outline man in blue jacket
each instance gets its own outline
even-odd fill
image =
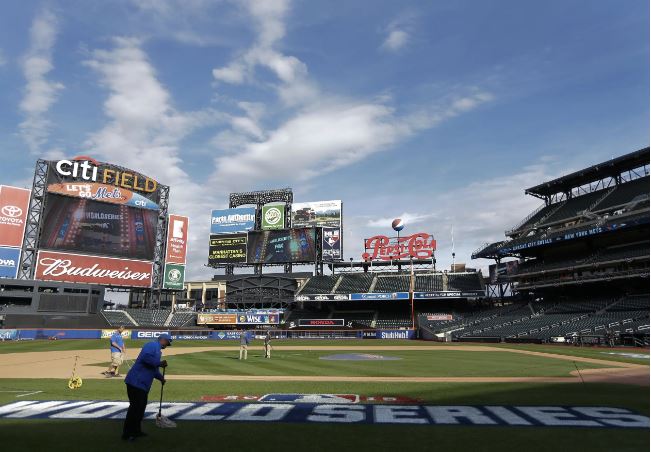
[[[145,436],[141,429],[141,424],[145,411],[149,392],[154,378],[158,379],[164,386],[165,380],[158,369],[167,367],[167,360],[161,360],[161,350],[171,345],[172,341],[170,334],[164,333],[159,336],[157,340],[145,344],[141,350],[134,364],[127,374],[125,380],[129,402],[129,406],[125,420],[123,430],[122,439],[132,441],[141,436]]]

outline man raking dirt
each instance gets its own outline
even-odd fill
[[[122,439],[132,441],[139,437],[146,436],[141,429],[141,424],[147,404],[148,395],[154,378],[161,382],[161,396],[156,425],[165,428],[175,426],[173,422],[163,416],[161,412],[162,404],[163,386],[166,381],[164,376],[158,369],[167,367],[167,360],[161,360],[162,355],[161,350],[171,345],[172,341],[170,334],[163,333],[156,340],[145,344],[141,350],[135,362],[127,374],[125,381],[129,402],[129,406],[124,424]]]

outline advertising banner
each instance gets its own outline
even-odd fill
[[[185,216],[170,214],[168,220],[167,246],[166,249],[166,263],[182,264],[186,264],[187,244],[188,238],[189,218]]]
[[[267,264],[274,263],[288,263],[313,262],[316,257],[316,229],[312,228],[306,228],[304,229],[289,229],[266,231],[253,231],[248,234],[247,255],[247,263],[253,263]]]
[[[171,335],[170,331],[154,331],[132,330],[131,333],[131,339],[154,339],[158,338],[162,334],[169,334]]]
[[[92,182],[88,183],[84,182],[67,182],[65,183],[52,183],[47,186],[47,191],[50,193],[109,203],[154,210],[159,210],[159,205],[146,197],[137,193],[110,185]]]
[[[270,204],[262,206],[262,230],[274,230],[281,229],[285,228],[285,204]]]
[[[198,314],[197,319],[197,325],[206,324],[237,324],[237,314]]]
[[[237,324],[279,324],[279,314],[262,314],[246,313],[242,313],[237,316]]]
[[[209,245],[209,257],[208,259],[209,265],[213,265],[233,263],[241,263],[246,262],[247,256],[247,233],[235,234],[211,235]]]
[[[255,228],[255,223],[256,207],[239,207],[230,209],[213,210],[211,216],[211,234],[225,234],[247,232]]]
[[[432,258],[436,247],[436,242],[431,234],[421,232],[409,236],[399,237],[391,237],[378,235],[365,240],[365,251],[362,255],[363,260],[369,260],[373,259],[386,261],[410,258],[419,259],[428,259]]]
[[[342,204],[341,200],[333,200],[329,201],[295,203],[292,206],[292,227],[324,227],[341,228],[342,218]]]
[[[415,338],[415,330],[376,330],[376,339],[411,339]]]
[[[23,329],[19,330],[19,340],[42,339],[99,339],[101,336],[101,330],[83,330],[61,329]]]
[[[426,316],[426,317],[428,321],[446,321],[454,319],[452,318],[454,317],[450,314],[430,314]]]
[[[19,336],[18,334],[18,330],[14,329],[0,329],[0,340],[18,340]]]
[[[344,319],[298,319],[298,327],[344,327]]]
[[[0,247],[0,278],[16,278],[18,273],[20,262],[21,249],[19,248]]]
[[[343,255],[342,250],[342,200],[332,200],[330,201],[325,201],[294,203],[292,207],[291,221],[292,227],[323,227],[322,248],[322,256],[324,260],[341,260]]]
[[[64,195],[96,200],[102,202],[129,205],[140,208],[153,208],[157,210],[160,199],[160,187],[157,181],[138,172],[107,163],[99,162],[89,156],[78,156],[69,160],[65,159],[49,162],[48,178],[48,191]],[[75,183],[83,184],[85,187],[74,187]]]
[[[351,299],[349,294],[327,294],[305,295],[301,294],[294,297],[295,301],[343,301]]]
[[[213,340],[239,340],[240,338],[240,332],[238,331],[212,331],[210,337]]]
[[[114,286],[139,287],[151,287],[153,266],[152,262],[132,260],[48,251],[41,250],[38,254],[35,275],[36,280],[94,284]]]
[[[105,329],[101,330],[101,339],[108,339],[118,330],[114,329]],[[122,331],[121,336],[125,339],[130,339],[132,334],[130,330],[126,330]]]
[[[18,247],[22,246],[28,211],[31,191],[26,189],[0,185],[0,246]]]
[[[184,287],[185,265],[179,264],[166,263],[164,273],[163,289],[182,290]]]
[[[335,228],[323,227],[322,246],[322,255],[324,260],[342,260],[342,252],[341,245],[342,243],[340,235],[340,228]]]
[[[402,300],[409,299],[409,292],[396,292],[394,293],[354,293],[350,294],[350,300],[395,300],[401,299]]]
[[[478,291],[451,291],[429,292],[414,292],[414,299],[425,299],[448,298],[474,298],[481,297],[485,296],[485,292],[480,290]]]
[[[43,224],[39,244],[39,248],[70,251],[146,260],[153,260],[158,215],[157,211],[128,207],[119,205],[57,195],[48,195],[43,216]]]

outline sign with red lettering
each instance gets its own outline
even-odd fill
[[[169,218],[167,238],[166,259],[166,263],[186,264],[186,258],[188,235],[189,217],[171,214],[170,213]]]
[[[39,251],[35,274],[35,279],[39,280],[94,284],[114,286],[139,287],[151,287],[152,283],[153,262],[132,260],[47,251]]]
[[[419,259],[431,259],[436,248],[436,242],[431,234],[423,233],[417,233],[409,236],[399,237],[390,237],[378,235],[365,240],[365,251],[362,255],[363,260],[370,260],[375,259],[387,261],[410,258]]]
[[[28,211],[31,190],[2,185],[0,188],[0,246],[18,247],[22,246]]]

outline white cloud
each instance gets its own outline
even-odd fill
[[[399,29],[395,29],[389,31],[388,35],[382,44],[381,47],[386,50],[390,51],[395,52],[401,49],[406,46],[409,40],[409,33],[405,30]]]
[[[251,180],[282,181],[304,181],[361,160],[371,154],[382,151],[421,130],[433,127],[440,122],[475,108],[492,99],[491,94],[479,91],[445,100],[424,110],[401,116],[384,101],[353,101],[335,100],[319,103],[313,107],[297,110],[293,117],[271,130],[265,131],[258,128],[238,132],[235,127],[230,131],[221,133],[214,142],[231,153],[215,159],[216,167],[215,182],[222,186],[225,182],[230,189],[243,189]]]
[[[170,212],[187,215],[191,218],[189,249],[190,253],[188,273],[191,278],[204,272],[202,264],[206,259],[205,241],[208,235],[209,213],[214,201],[210,193],[201,183],[182,170],[183,162],[180,156],[180,141],[198,128],[224,120],[222,116],[212,111],[181,112],[173,107],[170,94],[157,78],[155,71],[137,39],[116,38],[114,48],[107,50],[95,50],[86,64],[99,74],[102,83],[110,92],[103,109],[110,120],[106,126],[89,137],[87,144],[101,159],[140,171],[155,178],[161,183],[171,186],[170,201]]]
[[[294,56],[284,54],[277,48],[286,31],[284,22],[289,11],[289,2],[285,0],[259,2],[251,0],[245,3],[256,34],[253,44],[227,65],[213,70],[213,75],[219,82],[239,84],[257,83],[254,78],[258,67],[269,68],[278,80],[274,87],[283,104],[282,121],[272,118],[275,126],[265,127],[262,111],[251,112],[239,104],[246,114],[231,119],[231,128],[218,133],[212,143],[225,153],[215,159],[216,169],[213,183],[225,190],[249,189],[252,180],[262,184],[271,183],[304,182],[314,177],[358,161],[373,153],[382,151],[421,130],[430,128],[442,121],[471,110],[493,99],[491,94],[478,89],[454,90],[458,94],[431,103],[427,107],[400,113],[392,107],[390,98],[382,97],[370,100],[342,98],[332,93],[322,93],[315,82],[310,80],[307,65]],[[391,27],[409,27],[413,20],[411,14],[403,14]]]
[[[439,193],[413,194],[407,197],[399,194],[382,197],[381,204],[373,205],[374,201],[370,199],[364,200],[364,209],[372,211],[387,212],[387,206],[399,206],[407,211],[391,217],[385,215],[381,218],[356,215],[354,210],[348,209],[345,220],[346,256],[360,257],[363,250],[363,239],[378,234],[378,229],[383,229],[380,233],[391,235],[391,221],[395,218],[402,218],[405,222],[405,228],[401,234],[406,235],[422,231],[432,233],[437,241],[437,267],[449,268],[452,253],[451,230],[454,229],[454,241],[457,263],[464,262],[470,267],[485,267],[489,262],[485,260],[471,261],[471,253],[487,242],[505,240],[504,232],[517,224],[543,202],[524,193],[524,189],[534,183],[555,177],[562,171],[553,163],[541,158],[538,163],[526,167],[518,172],[505,174],[447,190]]]
[[[35,153],[40,151],[42,146],[47,142],[51,125],[51,121],[45,116],[58,97],[58,93],[64,88],[63,84],[49,80],[46,75],[53,70],[52,57],[52,49],[56,39],[58,22],[56,17],[50,10],[43,10],[35,17],[30,29],[30,47],[23,59],[22,64],[23,73],[26,80],[25,92],[19,106],[20,110],[26,118],[19,126],[21,135],[28,145],[31,151]]]
[[[409,44],[412,39],[413,31],[415,27],[417,15],[412,12],[406,11],[389,23],[383,31],[386,35],[380,47],[381,50],[395,53],[403,49]]]

